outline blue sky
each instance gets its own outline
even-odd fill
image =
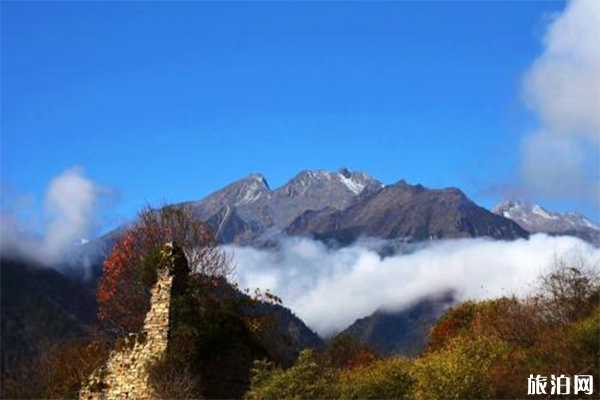
[[[517,180],[520,141],[536,124],[535,117],[524,105],[521,90],[523,75],[542,50],[542,38],[549,16],[565,8],[564,2],[537,1],[501,2],[291,2],[223,3],[201,2],[2,2],[1,173],[3,187],[32,196],[38,208],[49,180],[74,164],[84,166],[88,176],[115,193],[105,214],[104,230],[128,219],[144,204],[197,199],[251,172],[262,172],[274,188],[304,169],[336,169],[342,166],[368,172],[388,184],[403,179],[433,187],[458,186],[480,204],[491,206],[503,195],[497,190]],[[542,203],[560,209],[574,208],[590,214],[591,208],[577,203]]]

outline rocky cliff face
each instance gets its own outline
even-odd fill
[[[156,398],[150,385],[147,367],[161,358],[167,350],[168,338],[170,302],[175,272],[175,262],[178,257],[180,261],[183,253],[171,244],[167,244],[162,252],[163,262],[157,273],[157,280],[151,292],[150,309],[145,318],[143,330],[139,333],[131,334],[118,344],[117,348],[110,353],[109,358],[105,365],[91,375],[87,381],[83,383],[79,398],[83,400],[118,399],[147,399]]]

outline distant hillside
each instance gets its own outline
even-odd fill
[[[55,342],[77,338],[89,340],[98,334],[99,326],[96,316],[96,301],[93,289],[50,268],[43,268],[20,261],[1,259],[0,263],[1,283],[1,300],[2,306],[1,315],[2,329],[1,333],[2,363],[2,373],[18,362],[34,358],[43,347]]]
[[[16,363],[35,358],[43,347],[58,342],[73,339],[91,340],[101,333],[101,326],[96,317],[97,307],[94,281],[80,281],[50,268],[37,266],[21,261],[2,259],[0,263],[1,283],[1,349],[2,372],[12,369]],[[258,309],[258,314],[276,317],[277,325],[272,327],[275,340],[264,344],[269,346],[287,362],[291,362],[302,348],[320,349],[324,346],[323,341],[287,308],[274,304],[261,304]],[[238,291],[236,296],[247,296]]]
[[[441,297],[424,299],[401,311],[393,311],[379,310],[369,316],[359,319],[341,333],[351,335],[372,349],[385,356],[399,355],[416,356],[425,348],[429,330],[443,313],[453,302],[453,297],[449,294]]]

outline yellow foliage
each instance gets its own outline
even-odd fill
[[[414,362],[413,375],[415,382],[413,397],[419,399],[464,399],[471,398],[482,399],[495,397],[494,389],[491,382],[489,373],[494,366],[504,362],[509,348],[505,343],[492,337],[468,338],[464,336],[459,336],[449,341],[442,349],[429,353]]]
[[[342,399],[397,399],[410,398],[410,392],[412,387],[413,381],[411,374],[411,365],[410,361],[404,358],[393,358],[395,359],[380,360],[368,365],[358,367],[347,370],[341,372],[337,387],[338,396]]]

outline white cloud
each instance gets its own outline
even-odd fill
[[[4,255],[9,254],[28,258],[46,265],[51,265],[61,261],[67,250],[75,243],[90,233],[96,220],[95,209],[99,197],[103,191],[98,185],[86,177],[81,167],[74,167],[66,170],[52,180],[47,188],[44,205],[44,219],[46,223],[43,234],[37,235],[30,229],[22,224],[17,217],[19,210],[13,210],[2,214],[0,237],[0,249]]]
[[[600,204],[599,186],[600,149],[600,2],[592,0],[571,0],[562,13],[558,14],[549,26],[544,39],[544,51],[535,61],[525,76],[523,88],[527,103],[539,118],[539,129],[524,140],[522,147],[522,173],[524,184],[532,193],[555,198],[583,200],[596,205]]]
[[[591,154],[589,150],[581,140],[563,135],[557,135],[550,132],[540,132],[525,138],[522,143],[522,150],[521,173],[527,188],[526,193],[533,195],[538,194],[558,200],[580,200],[584,203],[596,205],[600,204],[600,188],[597,173],[599,167],[598,160],[598,154]]]
[[[598,141],[598,133],[600,129],[600,50],[600,2],[587,0],[573,0],[567,4],[565,10],[549,26],[544,42],[544,52],[534,63],[525,78],[525,92],[528,103],[539,115],[548,129],[559,134],[569,135],[574,134],[588,135],[592,139]]]
[[[82,168],[76,167],[67,170],[52,180],[47,190],[45,201],[45,209],[50,218],[44,242],[45,250],[52,258],[59,256],[60,252],[75,241],[80,239],[88,234],[94,222],[95,217],[93,210],[100,192],[100,188],[95,183],[84,176]]]
[[[232,252],[238,265],[237,278],[240,287],[268,289],[282,298],[286,306],[290,308],[312,328],[322,335],[346,328],[357,319],[368,315],[380,308],[401,309],[426,296],[432,296],[448,290],[454,290],[459,299],[479,299],[514,294],[524,291],[548,267],[554,255],[576,250],[589,257],[599,261],[600,251],[575,238],[534,235],[530,239],[510,242],[470,239],[436,242],[413,253],[382,258],[369,245],[359,244],[340,249],[330,249],[319,242],[304,238],[288,238],[282,240],[277,250],[263,250],[247,247],[226,246],[227,250]]]

